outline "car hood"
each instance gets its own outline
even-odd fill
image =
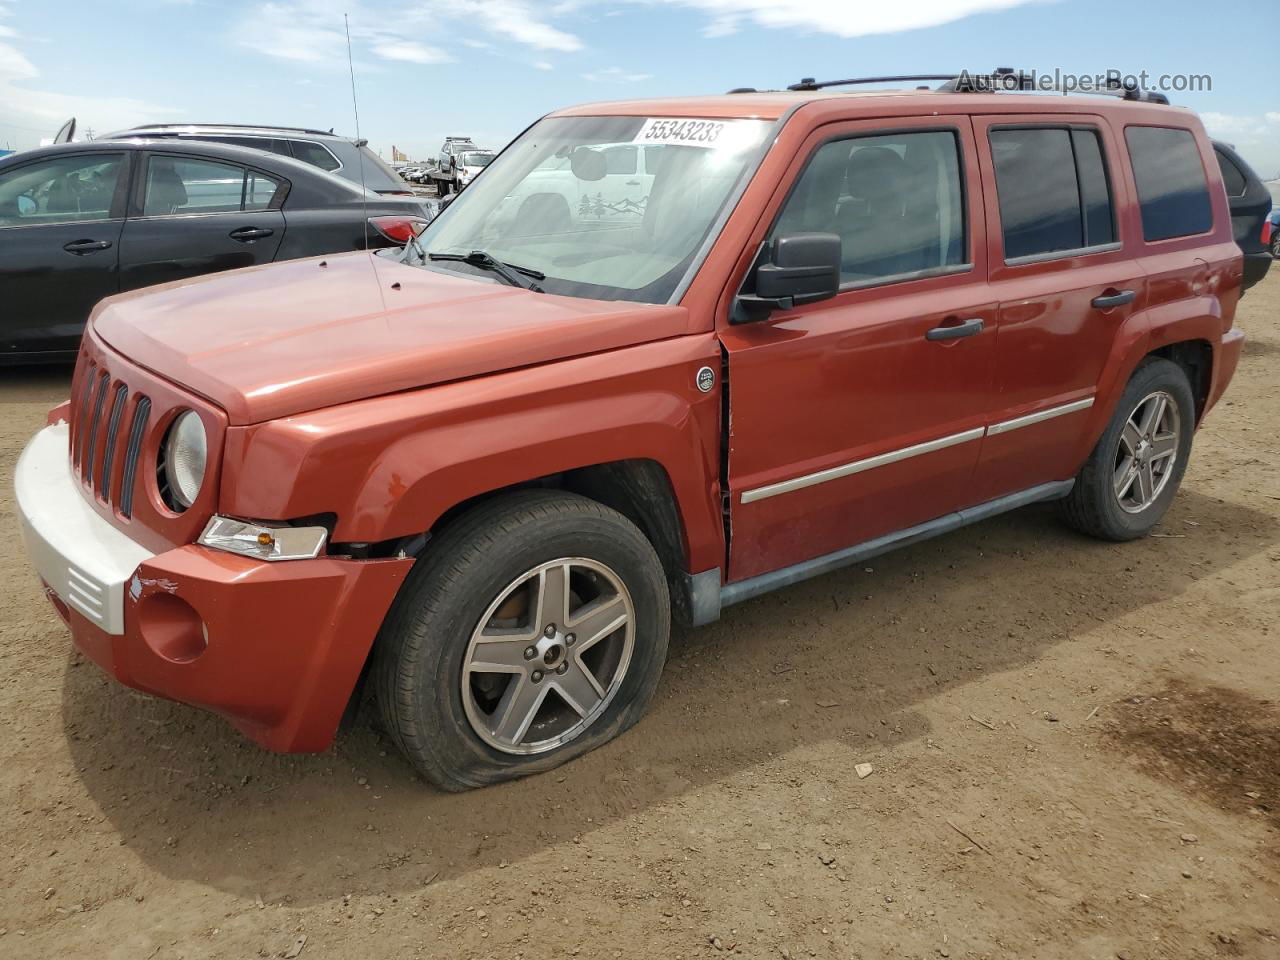
[[[108,298],[99,305],[90,321],[96,336],[126,357],[223,407],[232,424],[254,423],[359,399],[687,334],[689,313],[681,307],[592,300],[541,294],[463,274],[451,275],[363,252],[283,263],[190,279]]]

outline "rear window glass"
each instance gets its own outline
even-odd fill
[[[994,165],[1006,261],[1080,249],[1111,243],[1115,238],[1112,204],[1103,156],[1096,131],[1064,128],[994,129],[988,134]]]
[[[1246,178],[1239,166],[1228,156],[1220,150],[1215,149],[1215,153],[1220,169],[1226,192],[1229,197],[1240,197],[1246,192]]]
[[[1125,131],[1139,198],[1145,241],[1154,241],[1203,233],[1212,227],[1212,212],[1205,173],[1193,134],[1189,130],[1161,127],[1129,126]]]
[[[331,152],[319,144],[307,141],[291,140],[290,144],[295,158],[324,170],[330,171],[340,168],[340,163]]]

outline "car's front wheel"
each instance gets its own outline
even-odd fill
[[[670,604],[664,572],[654,550],[640,531],[621,514],[584,497],[549,491],[526,491],[491,500],[459,519],[428,545],[388,616],[375,651],[374,680],[383,723],[419,773],[444,790],[462,790],[553,768],[610,740],[634,724],[652,701],[665,659],[669,633]]]
[[[1146,536],[1165,515],[1178,488],[1189,459],[1195,420],[1195,406],[1190,384],[1183,369],[1169,360],[1151,357],[1133,374],[1107,427],[1079,475],[1069,496],[1061,501],[1063,517],[1074,527],[1097,538],[1120,541]]]

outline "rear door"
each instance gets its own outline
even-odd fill
[[[1087,451],[1085,431],[1100,379],[1117,333],[1129,315],[1144,307],[1145,275],[1137,263],[1133,237],[1123,243],[1116,211],[1125,209],[1126,181],[1117,174],[1121,149],[1108,125],[1100,117],[1076,114],[1018,117],[975,117],[974,124],[982,164],[988,234],[992,242],[990,276],[992,292],[999,300],[995,404],[976,479],[982,501],[1045,483],[1072,478]]]
[[[0,180],[0,355],[76,350],[86,319],[97,301],[118,291],[117,261],[128,185],[129,152],[67,152],[5,167]]]
[[[258,170],[225,161],[192,156],[154,152],[145,155],[133,192],[130,215],[124,227],[120,253],[120,288],[127,290],[213,272],[268,263],[274,259],[284,233],[285,221],[280,208],[288,182]]]
[[[837,233],[843,245],[842,290],[833,299],[775,312],[766,320],[727,326],[720,333],[728,358],[728,479],[731,525],[728,580],[739,581],[814,558],[943,516],[971,502],[971,484],[989,405],[995,348],[996,308],[986,281],[986,243],[969,117],[938,116],[889,121],[851,121],[820,128],[807,140],[778,193],[786,198],[748,243],[753,248],[783,235],[812,232]]]

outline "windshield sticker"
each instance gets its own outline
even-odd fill
[[[760,125],[754,120],[716,120],[685,118],[647,118],[632,142],[637,144],[689,146],[711,149],[733,148],[740,149],[756,138]]]

